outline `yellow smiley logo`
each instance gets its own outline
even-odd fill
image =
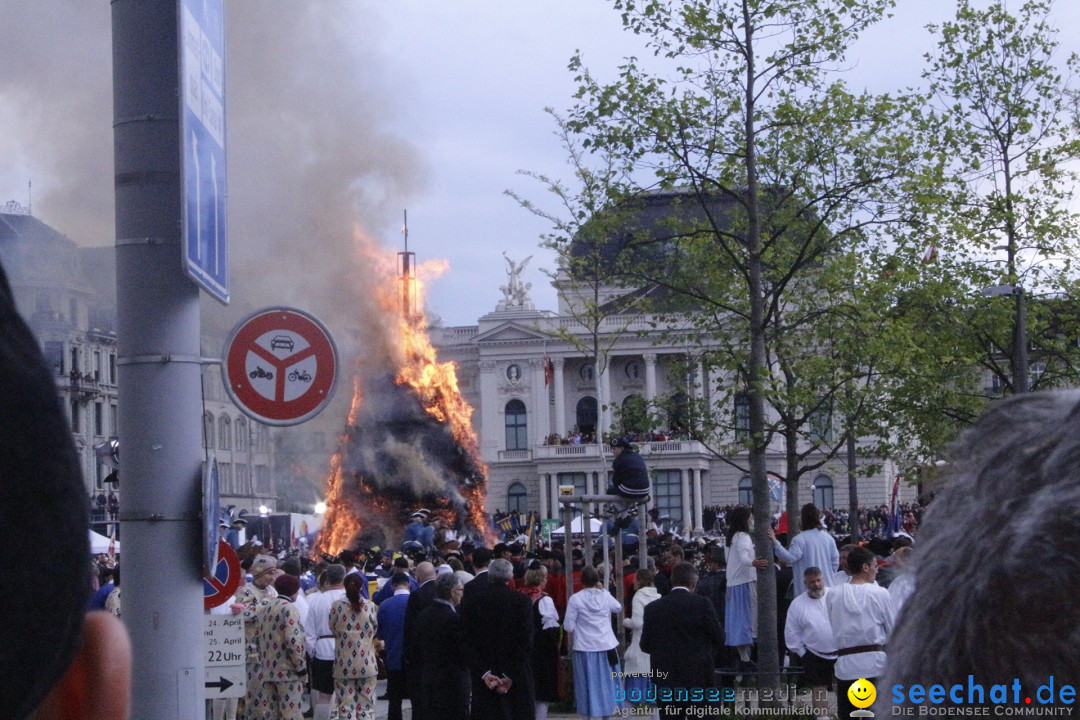
[[[863,709],[868,707],[873,704],[876,698],[876,688],[872,683],[865,679],[859,678],[849,687],[847,695],[851,704],[857,708]]]

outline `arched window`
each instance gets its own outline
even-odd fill
[[[505,418],[506,450],[528,450],[527,416],[525,404],[520,400],[514,399],[508,402],[505,407]]]
[[[210,413],[205,413],[203,419],[204,423],[203,442],[204,447],[210,449],[214,449],[215,437],[214,416]]]
[[[827,475],[820,475],[814,481],[812,485],[813,491],[813,502],[819,509],[830,508],[834,508],[834,494],[833,481]]]
[[[588,434],[595,433],[597,429],[598,409],[596,397],[586,396],[579,400],[576,407],[576,423],[578,431],[583,434]]]
[[[748,476],[743,476],[738,483],[738,503],[742,505],[752,505],[753,501],[752,482],[751,478]]]
[[[523,515],[527,512],[527,491],[524,485],[519,482],[514,482],[509,486],[507,496],[507,512],[517,511]]]
[[[678,391],[671,396],[668,411],[668,421],[669,429],[676,433],[688,433],[690,429],[690,400],[688,395]]]
[[[228,416],[223,416],[219,421],[219,448],[223,450],[227,450],[231,449],[231,436],[232,430],[231,421]]]
[[[734,426],[736,442],[744,443],[749,441],[750,437],[750,399],[748,394],[744,392],[734,394],[733,402]]]
[[[243,451],[247,449],[248,439],[248,426],[246,421],[242,418],[237,420],[235,428],[235,448],[239,451]]]
[[[643,397],[637,394],[631,394],[623,400],[620,418],[623,433],[642,433],[648,430],[647,404]]]

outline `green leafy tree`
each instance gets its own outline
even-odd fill
[[[1077,250],[1077,224],[1068,207],[1077,178],[1068,165],[1080,155],[1080,137],[1073,113],[1075,97],[1059,67],[1057,34],[1047,21],[1050,5],[1042,0],[1026,0],[1014,14],[999,0],[980,10],[968,0],[958,0],[955,19],[931,28],[938,40],[924,75],[937,102],[943,131],[935,135],[951,160],[942,215],[927,227],[937,244],[973,264],[971,293],[989,284],[1013,289],[1011,310],[1002,298],[986,305],[971,319],[977,341],[984,351],[979,361],[1007,392],[1026,392],[1034,384],[1048,384],[1074,378],[1075,362],[1061,361],[1063,348],[1054,339],[1062,329],[1060,303],[1032,303],[1031,292],[1051,291],[1061,295],[1074,281],[1072,262]],[[1046,347],[1041,366],[1054,369],[1029,378],[1025,345],[1019,341],[1022,313],[1030,317],[1028,336]],[[1078,70],[1076,54],[1064,58],[1064,66],[1071,75]],[[1008,371],[1000,365],[1001,349],[1007,349]]]
[[[823,409],[806,365],[814,361],[787,340],[804,330],[812,348],[828,346],[811,303],[810,286],[830,273],[839,249],[871,242],[886,224],[902,221],[900,198],[922,153],[898,126],[913,119],[914,105],[908,98],[854,92],[829,76],[861,30],[880,19],[891,5],[890,0],[717,0],[693,2],[615,0],[627,29],[645,39],[654,56],[646,64],[630,57],[612,83],[593,78],[579,56],[570,62],[581,88],[566,125],[603,164],[617,167],[636,192],[620,186],[616,202],[658,190],[678,193],[686,210],[662,232],[632,245],[640,261],[625,269],[640,283],[663,286],[695,311],[696,333],[716,350],[709,356],[742,381],[748,401],[748,424],[745,442],[753,487],[757,553],[764,558],[772,555],[766,531],[771,517],[765,457],[772,435],[766,409],[797,392],[805,429]],[[767,674],[779,670],[775,619],[776,589],[772,572],[759,572],[759,665]],[[792,380],[774,371],[791,361]],[[661,247],[650,256],[649,242]]]

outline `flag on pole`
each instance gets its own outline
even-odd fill
[[[115,562],[116,550],[115,529],[113,529],[110,534],[110,540],[107,553],[110,560],[111,561]]]
[[[544,372],[545,386],[550,385],[554,378],[554,367],[553,362],[549,357],[545,356],[544,359]]]
[[[928,264],[934,262],[937,258],[938,250],[937,245],[931,244],[927,249],[924,254],[922,258],[922,264]]]

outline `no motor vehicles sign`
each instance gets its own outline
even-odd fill
[[[239,323],[232,331],[226,343],[222,377],[228,394],[244,413],[265,424],[283,426],[299,424],[319,413],[331,399],[336,385],[338,370],[336,346],[328,330],[315,317],[294,308],[274,307],[258,311]]]

